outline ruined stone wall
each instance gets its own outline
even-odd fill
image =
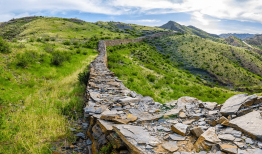
[[[124,111],[117,110],[118,106],[124,107],[124,102],[128,103],[130,102],[137,103],[141,99],[137,97],[128,97],[132,94],[135,95],[135,92],[132,92],[124,86],[122,82],[118,78],[114,76],[114,73],[110,71],[107,67],[107,56],[106,47],[130,43],[134,43],[143,41],[145,39],[150,39],[155,37],[159,37],[165,35],[172,34],[168,32],[161,33],[155,34],[149,37],[145,37],[134,39],[127,39],[113,40],[99,41],[98,48],[99,54],[97,58],[91,63],[89,67],[90,71],[90,75],[89,80],[86,91],[86,98],[85,117],[88,118],[89,126],[87,132],[87,137],[93,142],[88,147],[90,153],[96,153],[105,145],[109,142],[113,145],[115,149],[120,149],[128,151],[128,153],[141,153],[141,151],[135,147],[133,147],[131,143],[127,143],[126,139],[122,135],[122,139],[120,138],[120,134],[118,134],[113,130],[113,126],[114,122],[110,122],[110,119],[101,119],[101,113],[105,114],[106,111],[110,115],[114,115],[119,117]],[[130,120],[122,118],[115,123],[127,124]],[[144,114],[144,119],[150,118],[147,114]],[[161,117],[156,115],[151,117],[152,118],[157,118]],[[122,99],[127,99],[120,103],[121,99]]]
[[[97,154],[105,145],[112,144],[115,154],[171,154],[178,151],[182,153],[182,151],[191,153],[203,150],[202,153],[211,150],[209,153],[215,154],[223,152],[230,153],[262,153],[262,150],[259,149],[262,145],[258,140],[262,141],[262,115],[259,110],[262,110],[262,97],[255,95],[239,94],[228,99],[222,106],[214,102],[203,102],[195,98],[186,96],[165,104],[166,107],[160,107],[163,105],[155,101],[150,97],[140,95],[133,91],[131,91],[123,85],[122,81],[117,78],[107,67],[107,56],[106,47],[123,44],[139,42],[147,38],[152,38],[170,34],[171,33],[160,33],[149,37],[134,39],[99,41],[98,47],[99,55],[90,65],[90,76],[86,91],[86,106],[84,109],[85,117],[88,121],[87,136],[80,134],[87,146],[87,154]]]

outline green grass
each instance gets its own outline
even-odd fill
[[[251,90],[253,86],[262,86],[262,71],[261,73],[262,66],[262,62],[261,60],[262,56],[257,53],[249,51],[249,50],[215,42],[195,36],[186,34],[184,35],[179,35],[165,36],[148,42],[152,45],[158,47],[158,52],[169,57],[168,59],[175,63],[175,65],[184,68],[197,68],[206,71],[213,76],[220,82],[226,85],[238,88],[251,88]],[[208,81],[210,77],[200,76],[204,79]]]
[[[141,36],[145,36],[147,34],[157,33],[159,32],[168,31],[161,28],[155,27],[145,26],[133,24],[129,24],[120,22],[107,22],[99,21],[95,24],[105,28],[109,29],[112,32],[119,32],[132,35],[133,36],[137,36],[135,37]],[[125,28],[122,27],[125,26]],[[119,28],[120,27],[122,28]]]
[[[109,36],[113,39],[115,37],[124,37],[129,34],[113,33],[94,24],[80,21],[80,23],[70,19],[52,18],[41,18],[39,17],[28,22],[24,22],[24,18],[18,19],[11,23],[0,28],[5,35],[9,31],[14,29],[14,27],[19,27],[18,31],[8,35],[9,42],[5,39],[4,44],[8,45],[11,52],[1,52],[0,55],[0,147],[0,153],[12,154],[13,153],[52,153],[50,148],[56,146],[55,142],[65,141],[70,142],[74,142],[74,137],[68,129],[71,125],[73,120],[76,120],[82,116],[82,111],[84,103],[83,96],[86,86],[78,81],[79,75],[83,70],[87,70],[87,66],[94,60],[97,55],[96,51],[98,39],[104,39],[104,37]],[[68,40],[68,44],[63,43]]]
[[[117,32],[94,24],[75,19],[37,17],[33,18],[22,18],[13,20],[0,27],[0,36],[4,36],[5,40],[1,40],[2,44],[6,45],[5,51],[0,53],[0,145],[0,153],[51,153],[50,148],[57,145],[56,143],[61,141],[74,142],[74,137],[68,129],[71,125],[73,121],[81,117],[84,103],[83,96],[85,91],[88,72],[87,67],[90,63],[97,55],[97,44],[99,40],[129,38],[134,38],[138,37],[121,31]],[[7,47],[10,51],[6,52]]]
[[[52,142],[66,138],[73,140],[70,132],[67,127],[70,126],[68,118],[76,118],[82,116],[83,96],[85,85],[78,82],[78,75],[96,57],[97,53],[94,49],[86,49],[87,55],[81,54],[77,54],[75,50],[71,51],[65,46],[59,43],[55,42],[55,48],[62,52],[70,54],[70,60],[62,62],[58,67],[52,63],[53,53],[49,53],[43,50],[46,44],[33,42],[35,43],[24,43],[25,48],[15,48],[21,44],[19,43],[11,43],[12,48],[13,50],[11,54],[1,55],[6,58],[0,60],[1,62],[1,71],[0,80],[1,90],[0,94],[2,101],[0,105],[3,109],[1,114],[0,135],[0,143],[4,146],[0,146],[0,151],[6,153],[52,153],[49,149]],[[24,59],[28,64],[24,66],[18,65],[20,60],[17,55],[27,55]],[[30,57],[30,52],[33,52],[34,57]]]
[[[195,97],[203,101],[208,101],[220,103],[224,103],[226,99],[238,92],[233,92],[222,88],[216,87],[212,88],[204,85],[204,80],[203,80],[192,74],[188,71],[179,69],[169,60],[164,55],[157,53],[156,48],[144,43],[136,43],[138,44],[119,45],[121,46],[109,47],[107,48],[108,52],[108,63],[110,70],[114,72],[116,76],[120,78],[129,89],[136,91],[136,92],[145,96],[151,96],[157,101],[162,103],[166,103],[172,100],[176,100],[183,96],[188,96]]]
[[[92,23],[85,22],[79,23],[74,23],[67,19],[57,18],[42,18],[29,23],[24,26],[29,27],[19,35],[22,38],[27,38],[29,39],[30,37],[35,38],[41,37],[44,38],[48,37],[55,38],[58,40],[65,38],[73,40],[80,40],[78,39],[84,40],[92,38],[89,36],[92,36],[96,35],[99,39],[115,39],[116,37],[125,38],[125,37],[134,38],[128,34],[127,34],[112,32],[105,28],[102,28]]]

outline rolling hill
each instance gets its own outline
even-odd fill
[[[251,45],[257,47],[261,50],[262,50],[262,35],[255,35],[254,37],[247,39],[245,39],[246,42]]]
[[[248,48],[248,46],[240,39],[234,36],[230,36],[226,38],[225,37],[225,42],[227,42],[227,44],[238,47],[244,47]]]
[[[107,22],[99,21],[95,23],[97,25],[108,29],[113,32],[116,32],[127,33],[134,36],[144,36],[151,35],[155,33],[166,31],[166,30],[160,28],[154,27],[145,26],[133,24],[129,24],[120,22],[112,22],[114,21]]]
[[[186,69],[194,73],[199,75],[210,84],[218,82],[220,84],[226,86],[236,87],[241,89],[250,88],[256,88],[261,86],[262,77],[262,63],[261,61],[262,57],[260,54],[251,51],[244,48],[235,47],[224,44],[211,41],[197,36],[193,36],[188,34],[182,35],[176,35],[163,37],[149,42],[151,46],[156,46],[158,52],[169,57],[168,59],[174,62],[176,66]]]
[[[200,29],[193,26],[187,26],[181,25],[173,21],[169,21],[169,22],[159,27],[160,28],[167,29],[180,32],[182,33],[186,33],[188,34],[200,36],[200,37],[210,39],[217,42],[222,42],[223,40],[219,38],[219,36],[217,35],[208,33]]]
[[[226,34],[220,34],[219,36],[222,38],[226,38],[230,36],[233,36],[243,40],[244,39],[246,39],[251,38],[255,36],[255,34],[251,34],[245,33],[241,34],[235,33],[228,33]]]

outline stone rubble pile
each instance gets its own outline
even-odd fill
[[[130,42],[139,42],[144,39],[137,39],[130,41],[125,40],[105,41],[99,41],[99,55],[90,65],[90,74],[86,99],[85,116],[88,120],[86,134],[78,134],[78,136],[88,143],[86,148],[86,152],[95,154],[99,152],[101,148],[110,143],[113,147],[115,153],[124,154],[185,154],[196,153],[207,154],[205,153],[220,154],[230,153],[237,154],[262,154],[262,119],[261,115],[262,105],[262,97],[255,95],[239,94],[230,98],[222,105],[212,102],[206,102],[187,96],[163,105],[155,101],[150,97],[141,95],[129,90],[123,84],[107,67],[107,59],[106,46],[123,44]],[[154,35],[150,38],[168,34],[167,33]]]

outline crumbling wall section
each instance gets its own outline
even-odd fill
[[[125,87],[121,81],[107,68],[107,54],[106,47],[130,43],[134,43],[141,42],[145,39],[150,39],[161,36],[171,34],[170,32],[164,32],[162,33],[155,34],[149,37],[143,37],[135,39],[127,39],[111,40],[99,41],[98,48],[99,54],[96,59],[92,62],[89,67],[90,71],[90,75],[89,80],[86,91],[86,99],[85,116],[89,122],[89,126],[87,132],[87,137],[93,142],[88,147],[90,153],[97,153],[102,147],[106,145],[110,142],[113,146],[115,150],[122,151],[129,153],[141,153],[141,150],[137,148],[130,148],[131,143],[124,142],[119,136],[113,129],[114,122],[109,122],[111,121],[101,119],[102,113],[111,112],[109,115],[117,115],[123,113],[123,110],[122,112],[116,109],[117,107],[114,105],[119,105],[119,99],[130,98],[128,97],[131,93],[131,91]],[[139,99],[135,98],[132,100],[128,100],[138,103]],[[154,119],[161,116],[153,116]],[[121,121],[116,122],[121,124]]]

